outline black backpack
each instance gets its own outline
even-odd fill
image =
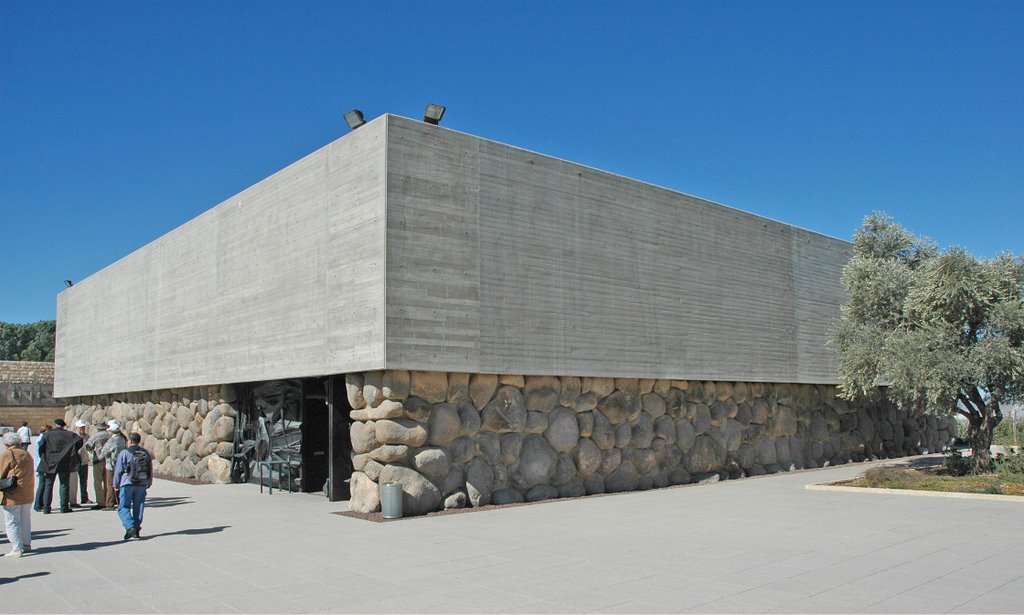
[[[143,448],[139,447],[129,451],[131,455],[128,461],[126,475],[130,483],[134,485],[144,485],[148,483],[151,473],[151,462],[149,454]]]

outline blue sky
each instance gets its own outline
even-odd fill
[[[922,2],[699,2],[691,1],[346,2],[306,1],[48,2],[3,0],[0,11],[0,321],[25,322],[54,318],[56,298],[64,279],[81,280],[259,180],[348,132],[341,115],[356,106],[370,118],[388,112],[418,118],[427,101],[447,105],[446,127],[607,170],[847,240],[870,211],[884,209],[910,230],[988,257],[1004,250],[1024,254],[1024,1]]]

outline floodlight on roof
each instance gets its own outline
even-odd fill
[[[443,117],[446,110],[445,106],[429,103],[426,107],[424,113],[423,121],[430,124],[437,125]]]
[[[67,279],[65,279],[64,282],[65,286],[69,288],[73,286],[73,282],[71,280]]]
[[[366,123],[362,111],[354,109],[345,114],[344,118],[350,129],[354,130]]]

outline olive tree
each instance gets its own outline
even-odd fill
[[[989,450],[995,428],[1003,418],[1002,406],[1021,398],[1024,387],[1024,258],[1007,254],[990,259],[978,259],[957,246],[940,252],[930,240],[913,236],[884,213],[872,213],[854,235],[854,256],[842,271],[848,297],[831,337],[837,353],[841,384],[839,393],[848,398],[885,395],[902,407],[915,411],[941,414],[958,413],[967,419],[974,472],[991,472],[992,462]]]

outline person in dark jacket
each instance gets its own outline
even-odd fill
[[[38,449],[42,443],[44,434],[50,429],[49,425],[40,425],[38,432],[40,435],[36,442],[36,446],[34,458],[36,466],[35,492],[33,510],[36,512],[42,512],[42,505],[44,488],[45,476],[39,467],[39,461],[42,457]]]
[[[43,514],[49,514],[51,510],[54,483],[57,478],[60,482],[59,489],[60,509],[63,514],[73,512],[69,500],[69,480],[72,470],[77,471],[80,460],[79,452],[83,444],[82,439],[76,434],[67,430],[65,421],[59,418],[54,421],[54,426],[41,438],[38,448],[40,456],[38,469],[44,474],[44,484],[41,503]]]

